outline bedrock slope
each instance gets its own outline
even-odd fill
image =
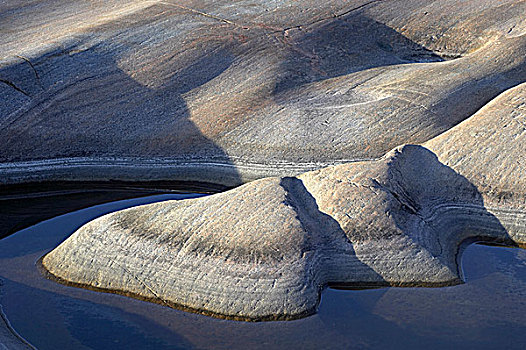
[[[504,93],[466,121],[424,145],[404,145],[394,149],[378,160],[345,164],[305,173],[297,177],[268,178],[255,181],[226,192],[198,199],[171,201],[136,207],[103,216],[86,224],[42,260],[42,264],[52,276],[62,282],[105,291],[115,292],[218,316],[254,320],[295,318],[315,312],[322,289],[327,285],[350,286],[441,286],[461,283],[460,257],[465,246],[477,240],[510,245],[526,244],[526,195],[524,151],[526,147],[526,83]]]
[[[191,180],[233,185],[266,176],[292,175],[330,165],[365,159],[376,159],[398,145],[425,142],[466,119],[501,92],[526,80],[526,3],[522,1],[437,0],[433,1],[255,1],[111,1],[99,2],[42,0],[26,2],[10,1],[0,4],[0,29],[3,39],[0,45],[0,137],[0,180],[2,184],[47,180]]]

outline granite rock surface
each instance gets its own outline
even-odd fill
[[[203,198],[150,204],[109,214],[88,223],[42,259],[42,264],[52,276],[62,282],[94,289],[119,293],[217,316],[239,319],[256,320],[297,318],[315,312],[323,288],[329,285],[346,287],[391,286],[445,286],[463,282],[460,264],[463,249],[469,244],[478,241],[515,246],[526,245],[526,160],[525,156],[526,142],[526,84],[522,84],[503,93],[468,119],[441,135],[421,145],[404,145],[395,148],[377,160],[355,162],[325,168],[293,177],[276,177],[257,180],[229,191]]]
[[[330,165],[378,158],[400,144],[421,144],[457,125],[504,91],[526,80],[526,2],[519,0],[487,1],[474,0],[312,1],[275,0],[203,1],[103,1],[11,0],[0,3],[0,140],[0,184],[50,180],[189,180],[234,185],[267,176],[289,176]]]

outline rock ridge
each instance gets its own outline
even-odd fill
[[[523,125],[526,83],[507,91],[467,120],[423,145],[405,145],[397,147],[378,160],[342,164],[305,173],[295,177],[264,178],[216,195],[180,201],[170,201],[135,207],[103,216],[88,223],[42,259],[42,266],[55,278],[64,283],[133,296],[215,316],[252,321],[299,318],[315,312],[325,286],[441,286],[462,283],[461,255],[467,245],[476,241],[524,247],[526,242],[525,164],[522,153],[509,157],[509,149],[526,149],[526,129]],[[483,174],[477,165],[481,163],[487,167]]]
[[[0,80],[14,85],[0,84],[4,98],[0,103],[0,138],[4,141],[0,158],[0,182],[10,184],[31,181],[76,181],[191,179],[233,186],[267,176],[291,176],[349,160],[376,159],[400,144],[421,144],[457,125],[504,91],[525,81],[525,2],[514,0],[497,2],[472,0],[402,1],[343,1],[309,2],[221,1],[186,2],[113,0],[88,6],[82,1],[72,1],[58,9],[54,0],[43,0],[27,6],[1,5],[0,29],[6,38],[0,45]],[[24,166],[24,161],[38,163],[53,160],[54,166],[33,168]],[[124,167],[104,159],[137,159]],[[266,166],[250,169],[253,164],[293,164],[292,168]],[[157,172],[157,159],[172,163]],[[196,170],[193,162],[209,164]],[[15,173],[9,165],[22,167]]]

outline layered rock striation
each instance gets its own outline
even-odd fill
[[[115,1],[94,2],[44,0],[25,2],[9,1],[0,5],[0,53],[0,140],[0,185],[49,180],[184,180],[212,182],[230,186],[267,176],[287,176],[336,164],[378,158],[400,144],[421,144],[460,123],[502,92],[526,80],[526,3],[519,0],[491,1],[468,0],[320,1]]]
[[[502,94],[467,120],[424,144],[399,146],[377,160],[348,163],[305,173],[296,177],[277,177],[258,180],[226,192],[202,198],[145,205],[109,214],[88,223],[42,259],[42,264],[51,276],[62,282],[94,289],[125,294],[169,305],[228,318],[254,320],[297,318],[315,312],[323,288],[329,285],[353,287],[384,286],[444,286],[462,282],[461,255],[466,245],[478,241],[516,246],[526,244],[526,158],[526,84],[522,84]]]

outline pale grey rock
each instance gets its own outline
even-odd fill
[[[424,145],[404,145],[394,149],[378,160],[349,163],[305,173],[297,177],[268,178],[255,181],[229,191],[203,198],[150,204],[108,214],[83,226],[62,244],[43,258],[42,263],[52,276],[65,283],[124,294],[222,317],[255,320],[296,318],[314,312],[318,304],[321,290],[327,285],[350,286],[445,286],[462,282],[461,253],[468,244],[479,241],[510,245],[526,245],[526,165],[523,151],[526,147],[526,83],[504,93],[466,121]]]
[[[482,195],[486,207],[520,206],[521,211],[526,203],[526,82],[507,91],[489,103],[471,117],[450,130],[424,144],[428,148],[436,154],[441,162],[463,175],[468,181],[475,185]]]
[[[67,1],[48,0],[32,1],[11,0],[0,4],[0,93],[0,184],[50,180],[192,180],[234,185],[266,176],[283,176],[357,160],[376,159],[400,144],[423,143],[466,119],[501,92],[526,80],[526,5],[524,1],[437,0],[353,1],[263,1],[259,0],[219,1]]]

